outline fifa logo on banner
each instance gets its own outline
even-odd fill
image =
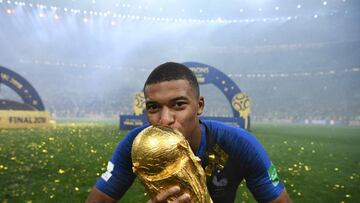
[[[239,93],[235,95],[234,96],[232,99],[232,104],[233,108],[239,112],[241,118],[242,117],[244,119],[245,123],[244,125],[247,130],[248,126],[248,117],[251,111],[250,98],[246,94],[242,93]]]
[[[133,106],[133,110],[134,114],[138,116],[143,114],[145,109],[145,100],[144,93],[142,92],[140,92],[136,94],[134,99]]]

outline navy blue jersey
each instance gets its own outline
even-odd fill
[[[219,122],[205,120],[201,122],[201,143],[195,153],[201,160],[202,165],[208,175],[207,180],[208,189],[214,203],[218,203],[234,202],[237,189],[242,180],[246,179],[246,184],[249,189],[257,201],[262,202],[267,202],[273,200],[279,196],[283,190],[284,186],[277,176],[276,170],[261,144],[257,141],[255,137],[248,132],[240,128],[229,126]],[[107,170],[96,182],[96,188],[115,199],[120,199],[133,182],[136,176],[132,171],[131,148],[133,141],[139,132],[148,126],[143,126],[130,131],[127,135],[118,145],[111,159],[108,163]]]

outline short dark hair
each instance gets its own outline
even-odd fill
[[[179,80],[184,79],[182,80],[187,80],[193,89],[196,96],[199,97],[200,95],[199,85],[196,77],[194,73],[186,66],[182,64],[174,62],[167,62],[165,63],[160,65],[153,70],[148,77],[144,85],[144,91],[146,86],[153,84],[159,83],[165,81]]]

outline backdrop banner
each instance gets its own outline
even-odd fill
[[[185,62],[183,64],[193,71],[197,78],[199,85],[212,84],[222,92],[223,96],[225,96],[231,107],[231,111],[233,115],[228,117],[210,117],[202,116],[201,119],[208,119],[217,120],[231,125],[249,130],[250,128],[250,122],[251,104],[249,96],[242,92],[235,82],[229,77],[225,74],[217,69],[211,66],[204,64],[196,62]],[[143,92],[140,92],[135,95],[133,106],[134,115],[120,115],[119,120],[120,123],[119,126],[121,130],[129,130],[147,123],[145,112],[145,100]]]
[[[0,110],[0,129],[3,128],[24,128],[45,127],[54,127],[55,125],[55,121],[51,120],[51,117],[49,112],[45,111],[27,111],[5,110]]]

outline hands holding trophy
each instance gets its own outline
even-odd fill
[[[194,155],[188,143],[184,137],[179,131],[163,126],[150,126],[143,130],[139,134],[135,139],[132,146],[132,154],[133,170],[147,191],[154,201],[173,202],[179,202],[184,201],[198,203],[210,203],[212,202],[206,186],[206,180],[205,173],[200,163],[200,159]]]

